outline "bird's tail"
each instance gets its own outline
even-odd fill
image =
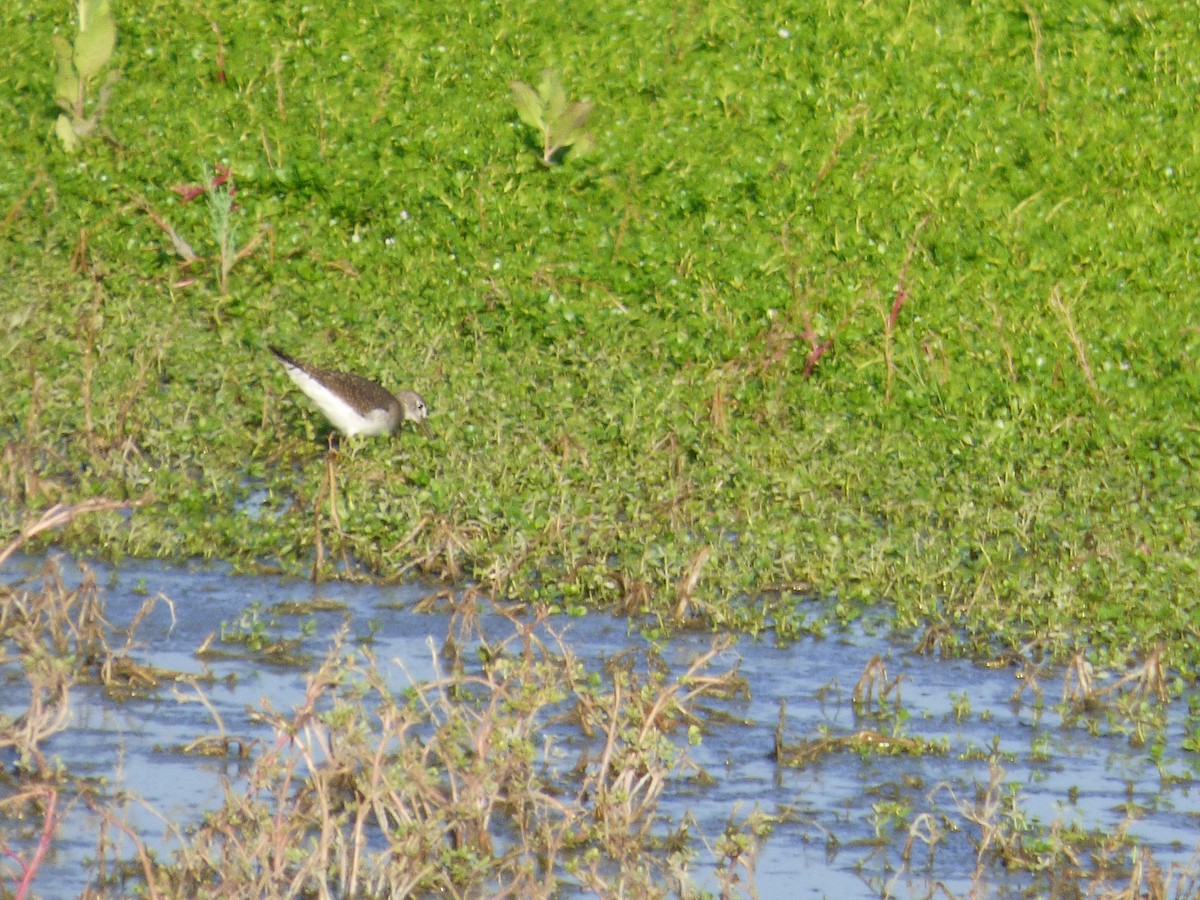
[[[297,361],[273,345],[268,345],[268,348],[273,355],[286,365],[291,366],[298,366]]]

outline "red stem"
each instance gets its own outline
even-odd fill
[[[16,893],[16,900],[23,900],[30,885],[50,845],[55,823],[55,810],[57,799],[57,793],[52,787],[49,791],[49,800],[42,835],[33,857],[27,865],[22,865],[23,877],[18,885]]]

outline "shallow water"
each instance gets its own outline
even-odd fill
[[[1151,848],[1158,866],[1190,863],[1200,832],[1197,758],[1181,749],[1187,702],[1174,702],[1165,736],[1164,781],[1147,748],[1136,748],[1101,722],[1095,736],[1081,725],[1064,726],[1054,707],[1062,692],[1061,673],[1042,679],[1046,708],[1039,716],[1028,700],[1013,704],[1014,672],[913,654],[907,645],[857,629],[833,637],[804,639],[783,648],[764,640],[740,639],[717,660],[713,672],[738,663],[751,697],[700,703],[724,715],[688,753],[713,779],[707,785],[681,778],[670,787],[659,812],[676,820],[689,813],[710,842],[720,835],[731,816],[740,820],[756,808],[768,814],[788,813],[760,849],[753,880],[761,897],[929,896],[938,882],[956,896],[970,892],[979,829],[965,818],[955,801],[974,802],[989,779],[988,754],[998,748],[1015,811],[1046,826],[1055,821],[1108,832],[1126,822],[1130,802],[1142,809],[1129,826],[1130,835]],[[186,677],[148,697],[115,703],[93,686],[72,689],[72,725],[42,747],[74,774],[104,778],[109,792],[130,791],[125,817],[151,845],[167,851],[174,844],[165,822],[184,827],[221,804],[224,778],[237,781],[246,763],[163,751],[219,731],[200,691],[232,735],[270,739],[270,731],[247,716],[266,699],[277,711],[291,711],[304,697],[306,671],[246,657],[199,659],[194,650],[223,623],[237,622],[254,603],[265,621],[273,603],[333,599],[346,610],[294,616],[274,614],[290,638],[312,617],[318,626],[302,645],[318,664],[343,622],[359,637],[375,631],[372,649],[395,690],[437,673],[436,651],[447,633],[449,615],[414,613],[411,607],[428,592],[421,584],[387,587],[230,575],[222,567],[128,561],[117,569],[94,564],[110,623],[127,624],[146,599],[161,594],[175,604],[159,603],[137,630],[138,660],[206,680],[192,685]],[[776,766],[771,754],[782,701],[786,701],[785,740],[790,744],[819,734],[848,735],[867,727],[889,732],[897,719],[856,715],[850,699],[855,684],[871,659],[881,657],[891,678],[901,676],[902,735],[947,743],[948,752],[914,757],[835,752],[802,769]],[[82,863],[94,856],[100,819],[78,802],[67,811],[58,837],[33,886],[38,896],[74,897],[88,884]],[[590,670],[621,651],[648,646],[622,619],[594,614],[550,623]],[[920,842],[907,865],[900,856],[913,818],[928,811],[948,829],[932,858]],[[678,673],[711,645],[711,635],[683,634],[662,650],[665,661]],[[1031,878],[991,865],[986,876],[988,895],[1022,895]],[[2,574],[7,582],[37,574],[44,561],[18,558]],[[24,711],[22,691],[7,689],[0,698],[0,712],[14,716]],[[693,871],[702,888],[715,889],[709,858],[703,849]],[[510,622],[484,616],[485,633],[508,636]],[[875,814],[889,805],[909,810],[900,824]],[[13,849],[26,856],[30,846],[24,836],[9,837]],[[68,584],[80,576],[68,558],[60,558]],[[969,702],[970,713],[956,717],[955,700]],[[0,751],[0,764],[12,766],[11,751]]]

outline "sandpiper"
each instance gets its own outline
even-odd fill
[[[393,433],[404,421],[410,421],[426,430],[428,410],[424,399],[414,391],[406,390],[394,395],[377,383],[357,375],[319,368],[294,359],[272,345],[269,350],[280,360],[290,377],[317,406],[335,428],[347,436]]]

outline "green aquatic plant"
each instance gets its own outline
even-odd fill
[[[176,184],[171,189],[180,196],[180,205],[185,205],[202,196],[206,198],[209,214],[212,240],[216,248],[213,260],[215,267],[215,284],[222,298],[230,294],[230,275],[235,265],[255,252],[263,241],[271,237],[271,225],[261,224],[254,235],[238,246],[239,207],[235,203],[236,187],[232,170],[227,166],[217,166],[215,171],[204,165],[201,182]],[[202,257],[174,226],[143,197],[135,195],[132,206],[143,211],[166,234],[176,255],[182,260],[185,267],[201,261]]]
[[[231,169],[219,166],[215,174],[205,167],[202,185],[208,204],[213,238],[217,248],[216,263],[217,285],[221,296],[227,296],[230,291],[229,276],[234,266],[255,251],[259,245],[270,233],[270,225],[263,225],[245,244],[238,245],[238,218],[234,215],[238,210],[234,202],[236,190]]]
[[[540,132],[542,140],[542,164],[549,166],[561,160],[561,155],[570,147],[575,154],[585,153],[592,147],[593,139],[584,128],[595,104],[589,101],[569,101],[557,70],[548,67],[542,73],[537,89],[519,80],[510,82],[513,100],[521,121]]]
[[[56,122],[56,134],[67,152],[76,152],[83,139],[94,132],[107,106],[110,86],[120,77],[118,72],[110,71],[100,88],[92,113],[88,115],[90,90],[101,72],[110,61],[115,47],[116,31],[110,0],[77,0],[77,30],[73,44],[61,35],[54,35],[53,42],[57,63],[55,82],[55,101],[62,110]]]

